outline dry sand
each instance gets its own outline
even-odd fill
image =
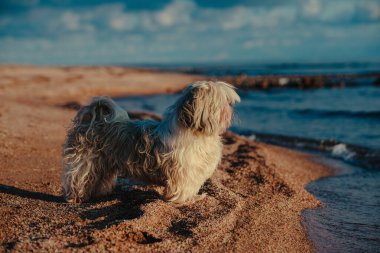
[[[70,102],[83,103],[95,95],[121,96],[135,94],[149,94],[178,91],[188,83],[203,77],[180,74],[162,73],[116,67],[79,67],[67,68],[20,66],[0,66],[0,252],[12,250],[18,252],[106,251],[211,252],[266,252],[270,251],[307,252],[314,251],[302,224],[301,209],[318,207],[319,202],[310,194],[304,190],[304,186],[311,181],[328,174],[326,168],[312,161],[310,156],[282,148],[255,142],[231,133],[226,134],[223,160],[217,171],[201,190],[208,196],[200,201],[179,207],[162,201],[159,196],[162,188],[150,186],[130,186],[122,179],[112,195],[94,202],[79,205],[65,203],[60,195],[61,149],[66,130],[76,111],[58,106]]]

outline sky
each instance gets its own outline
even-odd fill
[[[238,0],[234,1],[218,0],[130,0],[126,1],[76,0],[0,0],[0,63],[14,63],[56,65],[146,64],[205,63],[230,63],[234,62],[269,63],[379,62],[380,62],[380,0]]]

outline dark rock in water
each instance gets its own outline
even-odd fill
[[[376,78],[368,84],[376,85],[380,85],[380,78],[378,74],[358,75],[303,75],[281,76],[249,76],[245,74],[241,74],[238,76],[229,76],[223,77],[220,79],[233,84],[237,87],[243,89],[260,89],[283,88],[309,89],[322,88],[342,88],[348,86],[354,86],[359,85],[363,83],[363,79]]]

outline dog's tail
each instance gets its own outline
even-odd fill
[[[69,130],[63,151],[63,169],[62,186],[65,197],[68,201],[79,202],[84,202],[94,196],[103,195],[111,191],[115,183],[117,171],[109,162],[107,157],[104,153],[105,144],[101,141],[102,133],[101,129],[112,123],[118,122],[129,121],[128,113],[120,107],[111,99],[107,97],[95,97],[91,103],[87,106],[82,107],[74,119],[72,128]]]
[[[103,96],[104,97],[95,97],[89,105],[81,108],[74,120],[76,124],[80,124],[84,126],[92,126],[94,122],[102,122],[109,123],[126,121],[130,119],[128,113],[114,102],[111,98]]]

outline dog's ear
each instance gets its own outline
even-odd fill
[[[240,99],[231,85],[221,82],[209,82],[204,81],[200,82],[197,82],[189,86],[185,91],[180,103],[177,106],[178,113],[177,115],[178,123],[182,126],[193,130],[193,131],[208,135],[211,135],[215,133],[219,134],[229,127],[232,116],[232,110],[231,105],[240,100]]]
[[[193,128],[195,122],[194,118],[196,102],[196,93],[198,93],[197,88],[193,88],[193,89],[189,87],[187,90],[186,89],[182,98],[182,103],[180,103],[177,109],[178,109],[178,114],[177,118],[180,125],[186,128]]]

